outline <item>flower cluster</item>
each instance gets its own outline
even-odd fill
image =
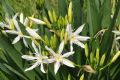
[[[35,41],[39,40],[43,40],[41,36],[38,34],[36,29],[32,29],[28,24],[30,20],[34,23],[44,25],[45,25],[47,24],[43,21],[32,17],[26,18],[24,20],[24,17],[22,13],[20,14],[19,19],[20,19],[18,22],[18,18],[17,18],[19,14],[18,13],[11,19],[7,19],[7,24],[6,24],[2,22],[0,22],[0,26],[3,28],[6,33],[17,35],[13,41],[12,44],[14,44],[21,40],[22,40],[25,46],[27,47],[29,46],[26,40],[24,39],[27,38],[32,40],[32,46],[34,50],[35,54],[34,52],[33,55],[22,55],[22,58],[28,60],[28,61],[32,61],[34,62],[32,66],[24,70],[27,71],[31,70],[38,66],[40,66],[40,70],[44,73],[45,73],[44,66],[44,64],[49,64],[54,63],[54,69],[55,75],[59,69],[61,65],[65,65],[69,67],[75,67],[74,63],[71,61],[70,61],[68,57],[74,54],[75,53],[73,47],[74,49],[73,44],[75,44],[81,47],[82,48],[84,48],[84,43],[83,45],[82,41],[86,41],[91,38],[90,37],[84,36],[80,36],[80,33],[83,29],[85,25],[86,24],[81,25],[75,32],[73,32],[71,24],[67,24],[65,33],[67,33],[67,37],[69,42],[70,42],[70,51],[66,52],[63,52],[65,44],[64,38],[63,40],[62,40],[60,44],[57,52],[52,49],[49,47],[47,46],[49,45],[44,45],[46,50],[47,50],[50,55],[51,56],[48,56],[42,53],[40,46],[40,44],[36,44]],[[21,27],[19,24],[20,23],[24,26],[26,31],[29,35],[26,35],[22,32]]]

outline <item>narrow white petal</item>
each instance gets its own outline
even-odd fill
[[[13,19],[16,19],[19,13],[16,13],[13,17]],[[8,17],[8,19],[9,19],[9,18]]]
[[[74,33],[75,34],[79,34],[82,30],[84,28],[85,24],[81,25]]]
[[[31,17],[28,18],[37,24],[46,24],[44,21]]]
[[[30,35],[36,39],[40,39],[41,37],[32,29],[28,27],[27,26],[26,30],[29,34]]]
[[[60,67],[60,62],[58,60],[54,65],[54,70],[55,74],[56,74]]]
[[[28,55],[23,55],[22,58],[28,60],[34,60],[38,58],[36,57],[35,57]]]
[[[69,57],[69,56],[74,54],[74,52],[69,52],[65,53],[61,56],[64,57]]]
[[[120,31],[115,30],[111,32],[115,33],[116,35],[120,35]]]
[[[40,29],[32,29],[36,32]]]
[[[119,40],[120,38],[120,37],[116,37],[115,40]]]
[[[28,26],[29,21],[28,18],[25,18],[25,20],[23,24],[24,26]]]
[[[71,24],[67,24],[66,33],[67,31],[68,35],[71,35],[72,33],[72,29]]]
[[[39,44],[38,48],[39,52],[39,55],[41,55],[41,46]],[[47,58],[45,55],[44,58]]]
[[[37,54],[39,54],[39,52],[36,46],[32,40],[32,46]]]
[[[63,40],[60,44],[58,52],[60,55],[62,53],[64,46],[64,42]]]
[[[81,41],[88,41],[86,40],[90,39],[90,37],[84,36],[77,36],[77,39]]]
[[[65,60],[64,58],[62,63],[67,66],[71,67],[75,67],[74,66],[73,62],[70,61],[66,59]]]
[[[28,47],[28,45],[25,39],[23,37],[23,42],[26,47]]]
[[[83,48],[85,47],[85,45],[79,41],[73,43],[75,43],[75,44]]]
[[[24,16],[23,18],[23,13],[21,13],[20,16],[20,22],[23,24],[24,21],[23,20]]]
[[[16,19],[18,15],[17,13],[13,18],[13,22],[15,26],[18,31],[21,31],[18,23]]]
[[[13,30],[5,30],[5,32],[12,34],[18,34],[18,32]]]
[[[20,39],[20,36],[18,36],[13,40],[12,44],[13,44],[17,43]]]
[[[44,73],[46,73],[44,69],[43,63],[41,63],[41,65],[40,70]]]
[[[53,57],[52,59],[48,59],[44,60],[44,63],[51,63],[55,62],[55,59]]]
[[[30,67],[24,70],[27,71],[32,70],[33,69],[38,66],[40,66],[38,65],[41,63],[37,62],[35,63]]]
[[[73,43],[74,42],[70,41],[70,50],[72,53],[73,49]]]
[[[56,53],[51,49],[46,46],[45,45],[46,50],[48,50],[52,55],[56,55]]]

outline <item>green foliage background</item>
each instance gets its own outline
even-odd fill
[[[67,13],[68,15],[68,6],[70,1],[72,1],[73,5],[73,17],[72,24],[74,27],[74,29],[76,29],[81,25],[86,22],[86,26],[84,29],[82,33],[82,35],[87,35],[91,37],[90,41],[86,44],[88,44],[88,51],[85,52],[84,49],[83,49],[76,47],[75,50],[76,53],[73,56],[74,63],[81,65],[89,64],[98,72],[95,74],[88,73],[78,68],[72,69],[64,66],[60,68],[59,72],[56,76],[52,71],[53,70],[50,66],[47,74],[44,74],[40,72],[39,68],[36,69],[28,72],[24,72],[24,69],[30,64],[21,59],[21,55],[27,53],[27,49],[22,46],[22,42],[17,43],[19,44],[12,45],[11,42],[10,38],[5,36],[2,32],[1,28],[0,31],[0,80],[119,80],[120,78],[120,59],[119,55],[115,61],[111,63],[111,61],[117,52],[119,48],[119,46],[114,46],[115,42],[114,39],[114,35],[111,30],[118,29],[119,29],[120,25],[120,0],[0,0],[0,21],[5,21],[5,14],[7,13],[11,16],[12,16],[17,12],[23,12],[25,16],[31,16],[34,14],[36,18],[44,19],[44,15],[46,17],[52,25],[51,29],[61,31],[61,29],[65,27],[66,24],[63,24],[61,28],[55,25],[57,24],[55,21],[51,22],[48,12],[54,10],[59,20],[61,18],[60,17],[64,19],[66,15]],[[44,38],[45,34],[49,34],[48,29],[45,28],[46,26],[41,27],[37,26],[40,30],[39,32]],[[100,62],[103,60],[103,63],[101,67]],[[103,55],[105,55],[105,60],[103,59]],[[100,33],[100,34],[98,33],[102,30],[104,31]],[[52,44],[53,43],[49,44],[54,46],[54,43]],[[52,37],[54,36],[52,35],[48,35]],[[56,44],[59,43],[57,40]],[[97,49],[99,50],[97,53]],[[82,76],[84,73],[84,77]],[[53,41],[52,39],[49,40]],[[85,55],[88,54],[88,56]]]

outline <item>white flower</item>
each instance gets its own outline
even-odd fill
[[[73,54],[75,53],[73,52],[71,52],[63,53],[63,56],[62,53],[64,46],[64,42],[62,41],[59,47],[59,49],[57,53],[56,53],[51,49],[46,46],[45,47],[50,53],[51,54],[53,55],[53,58],[49,59],[50,62],[55,62],[54,65],[54,69],[55,75],[59,69],[61,64],[63,64],[70,67],[74,67],[73,61],[72,63],[70,60],[66,59],[68,57]]]
[[[115,33],[117,35],[119,36],[115,38],[115,40],[119,40],[120,38],[120,31],[115,30],[111,32]]]
[[[84,36],[80,36],[79,34],[82,30],[83,29],[85,24],[81,25],[75,32],[72,32],[72,29],[71,24],[68,24],[66,30],[66,31],[68,34],[68,38],[70,41],[70,50],[73,51],[73,43],[83,48],[84,48],[84,44],[80,41],[88,41],[86,40],[90,39],[90,37]]]
[[[44,21],[31,17],[28,18],[37,24],[42,24],[42,25],[46,24]]]
[[[26,47],[28,47],[27,43],[25,39],[26,38],[31,38],[28,36],[23,35],[23,34],[16,19],[18,15],[17,13],[13,18],[13,22],[16,28],[16,30],[5,30],[5,32],[12,34],[19,35],[13,40],[12,44],[13,44],[17,43],[20,39],[21,37],[23,39],[23,43],[24,43]]]
[[[44,74],[45,72],[43,64],[46,63],[46,64],[49,63],[47,59],[49,58],[47,56],[43,56],[41,53],[40,46],[38,50],[36,46],[33,42],[32,44],[33,47],[35,51],[34,55],[35,53],[35,56],[27,55],[23,55],[22,58],[27,60],[30,61],[31,60],[35,62],[32,66],[24,70],[27,71],[28,71],[33,69],[38,66],[40,66],[40,69]]]

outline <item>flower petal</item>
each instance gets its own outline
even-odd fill
[[[32,29],[28,27],[27,26],[26,30],[29,34],[30,35],[34,38],[37,39],[41,39],[41,37]]]
[[[52,55],[56,55],[56,53],[51,49],[46,46],[45,45],[46,50],[48,50]]]
[[[54,70],[55,74],[56,74],[60,67],[60,62],[58,60],[54,65]]]
[[[39,54],[39,52],[36,46],[32,40],[32,46],[37,54]]]
[[[37,62],[35,63],[30,67],[24,70],[27,71],[32,70],[33,69],[38,66],[40,66],[38,65],[41,63]]]
[[[120,39],[120,35],[119,37],[116,37],[115,40],[119,40]]]
[[[18,34],[18,32],[13,30],[5,30],[5,32],[12,34]]]
[[[72,33],[72,29],[71,24],[67,24],[66,33],[67,31],[68,35],[71,35]]]
[[[66,59],[63,59],[62,63],[67,66],[71,67],[75,67],[74,66],[73,62],[70,61]]]
[[[13,22],[15,26],[18,31],[21,31],[18,23],[16,19],[18,15],[18,12],[13,18]]]
[[[111,32],[115,33],[116,35],[120,35],[120,31],[115,30]]]
[[[54,58],[50,59],[44,60],[44,63],[51,63],[55,62],[55,59]]]
[[[23,24],[25,26],[27,26],[29,21],[28,18],[25,18],[25,20]]]
[[[60,55],[62,53],[64,46],[64,42],[63,40],[60,44],[58,52]]]
[[[74,54],[74,52],[69,52],[65,53],[61,56],[64,57],[69,57],[69,56]]]
[[[84,28],[85,24],[81,25],[74,33],[75,34],[79,34],[82,30]]]
[[[23,55],[22,58],[28,60],[34,60],[38,58],[36,57],[35,57],[28,55]]]
[[[28,45],[25,39],[23,37],[23,42],[26,47],[28,47]]]
[[[40,70],[44,73],[46,73],[44,69],[43,63],[41,63],[41,65]]]
[[[81,41],[85,41],[89,39],[90,39],[90,37],[84,36],[77,36],[76,38]]]
[[[85,45],[79,41],[77,41],[73,43],[75,43],[75,44],[83,48],[85,47]]]
[[[30,19],[37,24],[46,24],[44,21],[31,17],[28,18]]]
[[[72,53],[73,49],[73,43],[74,42],[70,41],[70,50]]]
[[[20,39],[20,36],[18,36],[13,40],[12,44],[13,44],[17,43]]]
[[[24,21],[23,20],[24,17],[22,12],[20,15],[20,22],[23,24]]]

